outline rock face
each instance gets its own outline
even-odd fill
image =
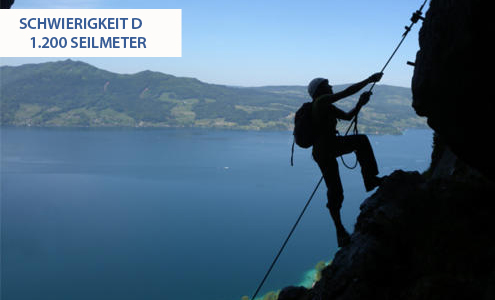
[[[323,271],[322,278],[309,293],[312,299],[495,299],[495,240],[491,238],[491,232],[495,227],[495,218],[491,217],[495,209],[495,204],[489,196],[495,194],[495,189],[490,184],[452,180],[443,178],[427,179],[418,173],[409,173],[397,171],[388,177],[382,187],[362,204],[361,211],[350,245],[340,250],[335,257],[331,266]]]
[[[486,39],[491,37],[484,13],[489,11],[489,1],[473,0],[432,0],[419,36],[420,50],[417,55],[412,87],[413,91],[413,106],[418,114],[427,117],[429,126],[435,130],[435,144],[430,169],[424,173],[396,171],[386,178],[376,193],[364,201],[349,245],[339,250],[330,266],[323,270],[321,279],[313,288],[287,298],[282,292],[278,300],[383,299],[427,300],[440,299],[495,299],[495,217],[495,188],[494,163],[495,147],[489,139],[493,134],[494,97],[489,81],[493,77],[479,70],[490,69],[489,44]]]
[[[495,299],[495,239],[493,239],[495,203],[493,199],[495,185],[477,172],[457,159],[448,147],[444,147],[436,162],[438,170],[431,170],[428,175],[412,172],[396,171],[386,178],[381,187],[361,205],[361,209],[350,244],[338,251],[331,265],[323,270],[321,279],[312,289],[298,292],[297,297],[290,293],[280,293],[279,300],[323,300],[338,299],[345,300],[378,299],[426,300],[447,299]]]
[[[493,35],[493,27],[486,23],[490,2],[479,0],[432,0],[419,34],[420,51],[418,51],[412,84],[413,100],[413,107],[420,116],[427,116],[429,126],[442,136],[457,156],[482,172],[486,176],[495,179],[495,158],[495,145],[492,141],[494,129],[495,100],[492,81],[493,75],[488,73],[492,71],[493,59],[489,40]]]
[[[3,9],[9,9],[12,5],[14,2],[14,0],[1,0],[1,6],[0,8]]]

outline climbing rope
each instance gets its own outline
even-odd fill
[[[405,26],[405,31],[402,36],[402,38],[382,68],[380,73],[383,73],[386,68],[400,47],[415,23],[419,20],[424,20],[424,17],[422,17],[422,11],[424,7],[428,0],[425,0],[421,6],[417,11],[413,13],[413,15],[410,20],[411,20],[411,24],[409,26]],[[354,127],[353,131],[356,135],[358,132],[357,126],[358,120],[358,115],[361,108],[359,109],[354,117],[351,121],[351,123],[346,131],[345,135],[347,135],[351,128]],[[374,81],[368,92],[372,91],[376,84]]]
[[[351,166],[347,165],[343,157],[343,155],[340,156],[340,157],[343,165],[348,169],[352,170],[356,168],[358,164],[357,157],[356,159],[353,166]],[[354,133],[352,134],[356,135],[358,134],[357,129],[357,127],[354,128]],[[346,134],[347,136],[347,131]],[[339,135],[340,137],[340,134]]]
[[[307,202],[293,226],[285,240],[283,244],[273,261],[265,275],[251,299],[252,300],[254,300],[264,283],[281,254],[290,238],[295,230],[298,224],[310,203],[312,199],[323,179],[323,176],[322,176],[315,187],[312,193]]]
[[[422,17],[422,11],[424,7],[428,0],[425,0],[419,9],[415,12],[413,14],[411,18],[411,23],[409,26],[405,26],[405,31],[402,36],[402,38],[382,68],[380,73],[383,73],[396,53],[400,47],[415,23],[419,20],[424,20],[424,17]],[[358,135],[358,126],[357,128],[358,120],[358,115],[362,107],[359,107],[357,111],[345,133],[345,136],[347,136],[351,128],[353,128],[353,135]],[[344,166],[348,168],[348,169],[352,169],[356,168],[358,163],[356,158],[355,164],[352,166],[347,165],[344,160],[342,155],[341,160]],[[371,93],[377,82],[373,82],[373,83],[368,91]]]
[[[292,235],[305,212],[318,188],[323,180],[323,175],[319,180],[305,205],[281,247],[256,290],[254,294],[250,300],[254,300],[265,282],[289,240]],[[383,67],[380,72],[382,74],[400,47],[415,23],[419,20],[425,20],[422,16],[422,11],[424,7],[428,0],[425,0],[419,9],[415,12],[413,14],[411,18],[411,23],[409,26],[405,26],[405,30],[399,43],[396,47],[391,55],[388,59]],[[346,131],[345,135],[347,135],[351,128],[353,127],[353,134],[358,134],[357,124],[358,120],[357,117],[360,111],[360,107]],[[370,88],[368,92],[372,91],[376,83],[375,81]],[[356,163],[351,169],[355,168],[357,165],[357,159]],[[345,166],[349,168],[345,163],[343,159],[342,160]]]

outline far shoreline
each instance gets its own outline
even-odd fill
[[[228,127],[217,127],[177,126],[45,126],[13,125],[0,125],[0,131],[3,129],[30,129],[37,130],[35,129],[56,130],[93,130],[97,131],[102,130],[113,130],[117,131],[134,130],[194,130],[218,132],[222,131],[235,132],[251,132],[255,133],[274,132],[280,133],[285,132],[292,134],[292,129],[256,129]],[[431,128],[426,126],[427,127],[407,128],[403,129],[397,132],[368,132],[364,131],[358,133],[373,136],[386,136],[384,135],[397,136],[404,135],[407,131],[416,130],[432,130]]]

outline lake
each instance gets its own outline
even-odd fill
[[[7,300],[67,299],[104,300],[150,299],[197,300],[238,300],[244,295],[252,295],[299,214],[321,175],[308,150],[295,147],[294,166],[290,166],[292,132],[227,131],[199,129],[87,129],[1,128],[1,298]],[[335,232],[326,206],[326,188],[323,183],[260,293],[300,283],[318,261],[330,261],[337,250]],[[390,174],[396,169],[425,171],[429,164],[432,145],[432,130],[410,130],[399,136],[370,136],[380,170],[380,175]],[[339,161],[345,196],[342,212],[344,225],[351,233],[363,199],[372,194],[365,192],[359,170],[346,170]],[[345,155],[346,164],[354,163],[354,155]]]

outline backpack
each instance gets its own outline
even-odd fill
[[[313,128],[312,123],[312,102],[306,102],[296,111],[294,121],[294,128],[293,132],[294,140],[292,147],[291,161],[291,165],[293,165],[293,160],[294,144],[296,144],[302,148],[309,148],[313,146],[314,140]]]

